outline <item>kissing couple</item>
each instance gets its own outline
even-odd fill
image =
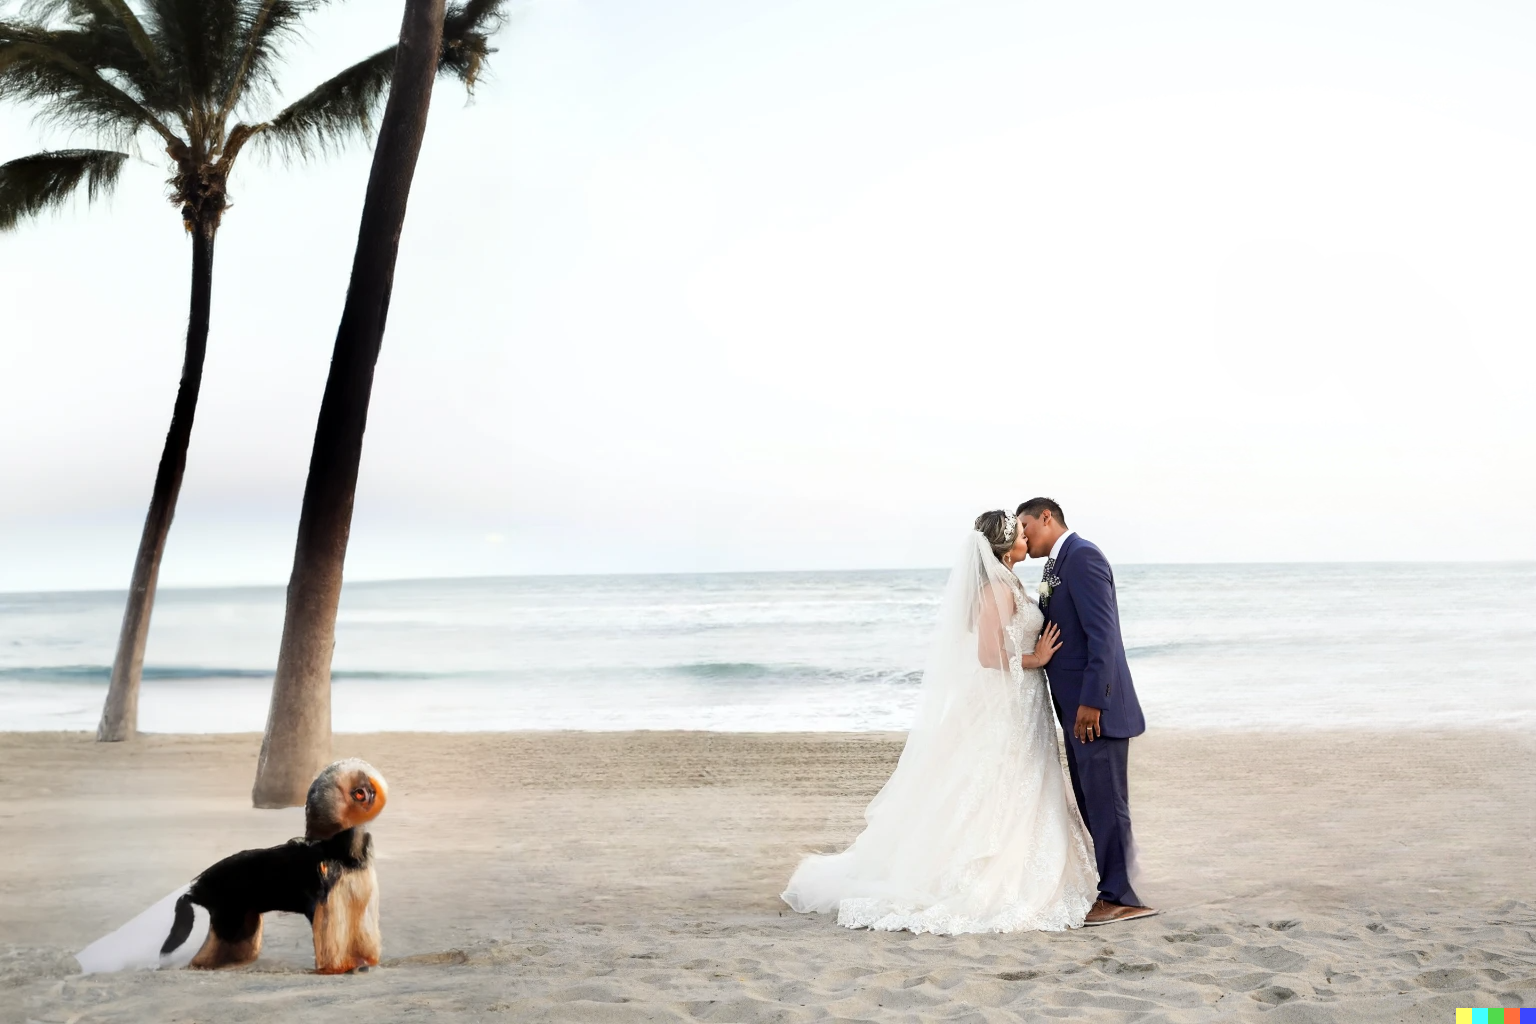
[[[1124,652],[1112,569],[1100,549],[1068,528],[1060,505],[1048,498],[1033,498],[1012,513],[989,511],[976,518],[947,584],[923,680],[917,716],[893,774],[865,810],[866,828],[848,848],[837,854],[805,857],[781,897],[797,912],[836,912],[840,926],[944,934],[1057,930],[1119,922],[1153,915],[1131,888],[1135,859],[1127,786],[1129,740],[1146,730]],[[1029,595],[1013,568],[1027,557],[1047,559],[1037,595]]]

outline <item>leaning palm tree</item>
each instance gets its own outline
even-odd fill
[[[42,122],[95,137],[103,147],[49,150],[0,164],[0,232],[84,193],[89,202],[113,189],[126,162],[146,142],[165,153],[171,170],[168,198],[179,209],[193,249],[190,309],[181,380],[142,532],[98,736],[106,742],[127,739],[136,733],[139,683],[159,568],[182,480],[199,391],[209,328],[214,242],[228,201],[227,184],[236,161],[247,144],[269,147],[282,156],[306,159],[368,136],[395,63],[395,47],[386,48],[338,73],[305,96],[265,117],[256,116],[274,95],[282,45],[294,39],[302,17],[324,4],[321,0],[0,0],[0,99],[34,105]],[[500,5],[471,1],[446,13],[437,69],[471,86],[488,48],[484,29]]]
[[[366,191],[350,280],[320,409],[303,500],[273,691],[252,794],[254,806],[271,808],[303,804],[313,775],[331,758],[330,673],[343,571],[375,367],[380,353],[393,286],[395,264],[416,163],[424,137],[434,79],[435,55],[469,23],[490,25],[498,20],[503,0],[468,0],[463,7],[444,9],[445,0],[406,0],[397,58]]]

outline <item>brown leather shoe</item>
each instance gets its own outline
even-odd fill
[[[1127,906],[1100,899],[1096,901],[1084,920],[1084,927],[1098,926],[1154,916],[1160,912],[1152,908],[1141,906]]]

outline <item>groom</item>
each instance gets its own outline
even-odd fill
[[[1127,781],[1129,739],[1145,732],[1145,721],[1134,690],[1121,637],[1113,574],[1102,551],[1067,527],[1061,508],[1052,498],[1032,498],[1019,506],[1016,514],[1031,558],[1047,557],[1039,603],[1047,621],[1056,623],[1062,644],[1046,667],[1051,692],[1065,735],[1070,776],[1078,806],[1093,840],[1099,876],[1099,898],[1085,918],[1088,926],[1149,916],[1157,912],[1140,904],[1129,877],[1133,848]]]

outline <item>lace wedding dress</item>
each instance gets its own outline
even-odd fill
[[[981,533],[973,533],[947,586],[934,645],[925,672],[919,713],[894,773],[865,810],[866,828],[850,847],[835,855],[805,857],[781,897],[797,912],[836,912],[840,926],[944,934],[1053,930],[1079,927],[1097,895],[1097,872],[1090,839],[1075,803],[1059,745],[1061,740],[1043,672],[1020,668],[1020,653],[1032,651],[1044,620],[1015,575],[998,561]]]

